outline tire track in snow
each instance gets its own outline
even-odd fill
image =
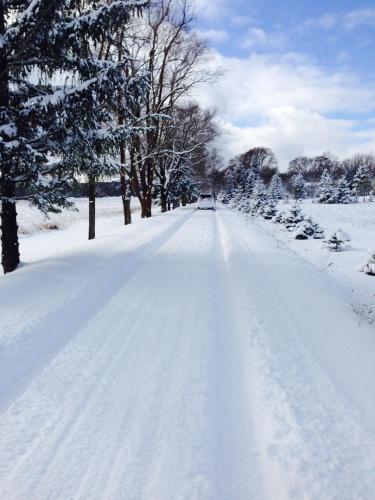
[[[170,263],[176,258],[175,254],[184,253],[184,248],[194,241],[198,248],[199,242],[195,239],[206,232],[206,226],[202,225],[199,232],[189,230],[183,239],[176,233],[176,243],[165,242],[162,249],[156,253],[141,266],[131,280],[126,283],[115,301],[118,305],[108,304],[92,322],[97,325],[96,342],[100,345],[99,335],[102,335],[108,323],[108,317],[120,318],[124,302],[128,302],[128,298],[135,295],[133,317],[139,317],[139,304],[143,302],[144,288],[139,289],[138,283],[147,281],[153,291],[150,304],[151,311],[157,311],[160,306],[169,307],[174,302],[178,308],[171,321],[173,329],[169,328],[167,336],[161,336],[160,345],[154,343],[154,350],[149,353],[148,348],[152,348],[152,339],[157,339],[158,330],[153,331],[148,324],[142,324],[142,315],[132,331],[133,342],[131,350],[123,349],[123,356],[118,355],[118,361],[103,374],[106,380],[98,384],[104,389],[106,385],[109,391],[107,395],[99,394],[96,402],[100,404],[107,419],[100,419],[97,413],[90,421],[89,414],[95,404],[95,397],[89,396],[89,404],[82,412],[82,407],[76,407],[80,412],[77,422],[74,426],[74,432],[70,432],[53,452],[52,461],[48,469],[41,476],[41,471],[48,462],[50,457],[40,446],[39,436],[43,429],[38,429],[37,441],[39,448],[31,453],[31,458],[26,467],[19,468],[15,477],[23,492],[19,497],[10,484],[10,498],[22,498],[26,495],[30,498],[52,498],[54,487],[51,483],[51,478],[55,478],[54,483],[63,483],[69,492],[69,486],[79,479],[77,475],[82,468],[81,460],[85,461],[87,454],[80,448],[85,442],[85,436],[89,443],[93,435],[101,436],[102,426],[109,429],[108,442],[104,443],[105,447],[99,446],[95,459],[97,466],[95,477],[91,476],[91,481],[86,477],[86,483],[92,487],[87,490],[93,491],[93,498],[114,498],[101,488],[100,477],[104,477],[112,469],[106,468],[106,463],[113,464],[113,457],[119,468],[119,489],[114,489],[121,496],[121,482],[129,476],[135,478],[135,484],[138,484],[138,493],[144,486],[147,471],[139,465],[135,469],[131,462],[144,461],[151,467],[152,461],[156,461],[157,467],[160,442],[166,439],[170,440],[173,436],[169,437],[162,419],[166,407],[178,403],[180,395],[186,393],[190,383],[189,367],[188,363],[190,356],[193,360],[196,355],[195,349],[200,345],[191,345],[189,330],[185,330],[183,337],[184,343],[188,347],[183,350],[184,358],[178,357],[174,360],[173,356],[179,352],[174,343],[182,342],[177,335],[179,325],[183,312],[186,308],[183,297],[186,294],[176,293],[176,284],[172,273],[177,272],[177,280],[182,278],[186,281],[187,285],[198,280],[200,268],[199,263],[195,272],[191,272],[188,255],[182,262],[177,256],[176,266]],[[48,394],[53,388],[52,384],[56,375],[56,370],[72,370],[77,377],[78,385],[81,383],[77,366],[68,366],[72,362],[71,358],[75,351],[75,344],[85,342],[81,349],[85,349],[87,340],[93,339],[93,333],[85,335],[81,332],[67,347],[45,370],[40,377],[40,391],[44,390],[46,405],[48,401]],[[124,464],[121,464],[121,453],[118,455],[121,444],[114,439],[112,433],[116,436],[120,435],[123,428],[125,435],[125,441],[133,451],[127,458],[129,469],[128,473],[123,470]],[[172,386],[173,392],[171,397],[164,402],[163,399],[159,400],[157,390],[162,390],[161,397],[175,372],[180,374],[181,386]],[[38,399],[38,392],[34,385],[34,394],[29,390],[29,402],[25,397],[24,408],[16,408],[20,415],[27,411],[27,407],[34,399]],[[56,414],[67,409],[68,419],[74,420],[76,410],[64,407],[57,402]],[[119,326],[107,343],[110,346],[116,333],[120,335],[121,323],[132,321],[132,316],[128,317],[125,311]],[[119,414],[112,408],[116,393],[125,404],[125,408],[118,408]],[[155,439],[155,453],[147,456],[147,438]],[[118,392],[121,388],[118,383],[122,379],[125,383],[124,390],[127,395],[126,404]],[[189,461],[185,467],[194,469],[202,462],[198,456],[193,456],[196,463]],[[192,311],[196,311],[197,304],[193,302],[195,291],[189,286]],[[170,300],[165,305],[161,292],[165,286]],[[186,430],[182,427],[179,439],[186,440],[192,437],[185,434]],[[87,398],[86,392],[92,384],[87,385],[83,384],[83,398]],[[202,480],[204,489],[205,481],[202,477],[194,487],[201,488]],[[107,354],[113,354],[118,345],[114,344]],[[162,424],[158,423],[157,415],[158,405],[160,406],[159,413]],[[97,365],[98,361],[90,356],[88,361]],[[148,400],[150,396],[154,402],[152,407],[148,407]],[[12,423],[6,423],[2,418],[3,430]],[[38,460],[35,468],[31,462],[38,455]],[[138,341],[137,335],[143,335],[142,341],[137,347]],[[155,429],[159,424],[161,434],[159,438]],[[66,470],[59,470],[60,463],[65,463]],[[160,386],[157,380],[161,375],[164,381]],[[48,375],[52,386],[45,386]],[[196,397],[200,398],[200,392],[196,395],[193,394],[193,403]],[[189,400],[181,407],[181,412],[185,405],[191,405]],[[152,383],[142,380],[146,374],[146,380],[150,378]],[[195,410],[201,416],[200,405]],[[106,415],[107,407],[114,411]],[[171,467],[169,459],[164,467]],[[155,275],[155,271],[160,265],[160,272]],[[162,322],[155,325],[159,328],[163,327]],[[123,357],[125,366],[121,366],[121,357]],[[47,440],[42,444],[49,446],[48,435]],[[79,357],[74,361],[74,365],[80,362]],[[26,430],[30,428],[29,421],[25,426]],[[180,418],[186,423],[184,416],[180,414]],[[112,386],[110,382],[114,380],[118,381]],[[162,359],[166,366],[163,372]],[[107,449],[112,450],[109,454],[105,455]],[[133,375],[134,382],[127,382],[127,378],[131,381]],[[180,474],[184,475],[184,468],[181,469]],[[65,375],[61,372],[58,380]],[[185,271],[181,275],[180,266]],[[190,481],[184,479],[191,488]],[[81,490],[85,496],[85,486]],[[133,498],[139,498],[139,494],[135,494]],[[145,368],[140,370],[138,363]],[[135,434],[134,440],[128,438]],[[203,262],[206,262],[206,256],[203,256]],[[74,437],[77,441],[77,446],[73,441]],[[71,473],[77,467],[78,472]],[[89,375],[86,382],[91,382]],[[153,383],[155,388],[150,392]],[[181,488],[178,483],[174,487]],[[99,458],[101,451],[104,456]],[[121,426],[127,420],[127,425]],[[95,423],[100,426],[95,429]],[[148,448],[148,454],[153,449]],[[103,320],[98,324],[101,316]],[[157,362],[150,362],[153,358]],[[149,420],[145,420],[144,413]],[[146,494],[143,498],[150,498]],[[73,415],[68,414],[73,410]],[[197,367],[201,369],[201,363]],[[135,388],[129,387],[129,383]],[[149,357],[154,354],[155,358]],[[173,439],[170,444],[174,445]],[[165,278],[167,272],[167,283]],[[10,413],[9,418],[13,420]],[[90,432],[86,433],[88,427]],[[34,485],[36,489],[33,494]],[[98,370],[102,370],[99,365]],[[35,475],[35,480],[31,478]]]
[[[238,312],[249,325],[249,340],[256,368],[252,371],[254,379],[254,395],[257,399],[257,409],[261,423],[258,430],[259,448],[263,453],[264,468],[269,470],[268,475],[283,478],[285,498],[372,499],[375,486],[375,444],[374,433],[342,389],[324,368],[317,355],[303,340],[306,323],[300,321],[301,311],[296,311],[288,301],[288,294],[279,295],[276,284],[278,277],[273,277],[273,258],[271,249],[265,259],[257,248],[257,241],[263,237],[256,234],[250,225],[242,222],[236,214],[223,210],[223,224],[227,233],[227,250],[228,260],[237,286]],[[277,255],[276,261],[283,266],[283,253],[274,249]],[[307,267],[306,280],[313,270]],[[249,282],[243,279],[244,274]],[[313,280],[309,285],[315,285]],[[354,328],[356,323],[353,316]]]
[[[25,331],[19,332],[17,340],[3,347],[0,351],[0,413],[6,410],[13,401],[20,396],[29,384],[43,369],[85,326],[100,308],[104,306],[111,298],[133,275],[141,265],[143,261],[153,255],[195,212],[191,211],[186,215],[179,216],[176,221],[151,240],[127,253],[121,253],[109,262],[102,263],[89,261],[81,263],[85,270],[80,277],[86,284],[82,287],[76,274],[76,267],[68,268],[68,272],[74,272],[74,280],[77,284],[77,292],[70,293],[64,301],[51,313],[44,317],[32,321],[31,326],[25,327]],[[51,273],[56,265],[56,259],[52,258],[49,265]],[[79,314],[72,314],[77,303],[80,303]],[[90,274],[94,274],[92,279],[86,279]],[[77,258],[72,254],[72,262]],[[5,324],[3,332],[4,335],[7,327]],[[65,265],[69,258],[65,257]],[[39,277],[36,273],[35,280]],[[95,274],[92,267],[95,266]]]

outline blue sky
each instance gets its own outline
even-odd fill
[[[342,158],[358,151],[375,152],[375,1],[269,0],[196,0],[197,31],[208,39],[212,48],[211,63],[223,69],[223,75],[213,87],[201,91],[199,97],[205,105],[217,108],[219,119],[227,133],[222,143],[223,153],[227,158],[252,146],[261,145],[272,147],[278,155],[283,171],[290,159],[301,154],[313,155],[329,149]]]

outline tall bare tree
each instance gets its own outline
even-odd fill
[[[144,18],[141,29],[137,26],[138,45],[133,43],[127,49],[134,62],[133,72],[146,68],[149,76],[149,89],[144,104],[134,107],[133,112],[135,116],[147,115],[147,127],[141,135],[134,138],[129,145],[130,159],[130,172],[132,187],[140,202],[142,209],[142,217],[150,217],[152,213],[152,200],[156,171],[160,164],[163,153],[165,131],[173,126],[174,110],[186,99],[193,88],[198,84],[213,76],[204,69],[207,53],[206,44],[193,34],[191,29],[193,17],[187,0],[157,0]],[[165,153],[165,161],[170,161],[170,153],[168,149]]]

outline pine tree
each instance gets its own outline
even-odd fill
[[[351,240],[350,236],[345,232],[342,230],[338,228],[332,232],[324,242],[326,247],[332,251],[333,251],[337,252],[342,251],[343,247]]]
[[[369,260],[368,261],[360,270],[366,274],[371,276],[375,276],[375,251],[373,251]]]
[[[302,174],[297,174],[292,177],[290,183],[290,189],[294,199],[296,202],[305,198],[306,198],[307,193],[306,192],[305,182]]]
[[[324,239],[324,233],[322,229],[311,217],[307,217],[302,221],[298,223],[295,229],[294,234],[295,239],[301,240],[305,240],[310,238],[319,239]]]
[[[45,212],[54,211],[68,204],[63,193],[68,177],[63,165],[60,161],[51,161],[59,150],[58,143],[62,133],[61,118],[56,105],[49,107],[48,111],[40,112],[36,99],[44,97],[53,91],[52,86],[45,83],[46,79],[61,68],[60,63],[61,48],[53,37],[53,27],[60,21],[64,2],[55,0],[0,0],[0,162],[1,166],[0,183],[0,199],[2,206],[1,219],[2,265],[5,273],[13,271],[20,262],[16,205],[17,200],[26,199]]]
[[[303,214],[301,208],[296,205],[294,205],[285,216],[283,220],[283,222],[288,230],[294,230],[300,223],[304,221],[305,218]]]
[[[269,193],[273,200],[278,201],[282,199],[283,199],[285,190],[284,189],[283,183],[281,178],[279,174],[275,173],[277,174],[274,174],[270,182],[269,187]]]
[[[262,211],[262,215],[264,219],[269,220],[273,219],[276,215],[277,212],[276,207],[277,204],[275,200],[269,196],[268,196],[264,207]]]
[[[365,201],[366,196],[370,195],[371,189],[371,180],[368,166],[362,163],[359,167],[355,175],[353,182],[354,189],[357,196],[363,196]]]
[[[128,126],[104,134],[101,119],[110,94],[106,95],[106,101],[99,102],[106,92],[115,91],[116,85],[123,85],[121,75],[125,66],[123,61],[116,63],[101,60],[95,51],[100,46],[112,44],[112,34],[123,27],[134,9],[146,5],[146,0],[120,0],[106,4],[98,0],[85,0],[73,2],[69,0],[0,0],[0,158],[1,164],[0,193],[2,204],[1,224],[2,228],[2,262],[5,273],[14,270],[19,262],[16,203],[20,199],[26,199],[44,211],[55,211],[68,205],[64,189],[73,176],[72,166],[74,153],[86,160],[94,153],[93,164],[103,153],[103,143],[106,156],[109,141],[113,146],[114,132],[119,140],[129,133]],[[69,84],[57,89],[56,84],[63,73],[69,76]],[[55,82],[55,87],[44,82]]]
[[[262,179],[258,178],[256,182],[252,191],[251,199],[249,205],[249,212],[254,215],[257,214],[261,214],[267,203],[268,194],[267,189]]]
[[[335,199],[336,203],[340,203],[345,204],[352,203],[353,199],[352,198],[351,192],[348,181],[347,181],[345,176],[343,176],[337,181],[335,189]]]
[[[317,192],[317,199],[318,203],[325,203],[330,204],[336,202],[336,192],[334,182],[328,170],[324,170],[321,177]]]

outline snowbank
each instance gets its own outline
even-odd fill
[[[351,236],[351,243],[343,252],[331,252],[325,248],[320,240],[309,240],[303,241],[295,240],[292,234],[284,229],[283,225],[259,221],[262,226],[266,227],[268,232],[272,234],[279,244],[283,243],[322,271],[330,274],[343,284],[353,308],[361,317],[375,323],[375,279],[360,272],[361,267],[369,260],[375,241],[375,203],[362,203],[346,205],[338,205],[317,204],[307,200],[300,204],[304,215],[312,217],[324,229],[326,236],[339,227]],[[279,210],[287,210],[291,205],[280,203]]]

